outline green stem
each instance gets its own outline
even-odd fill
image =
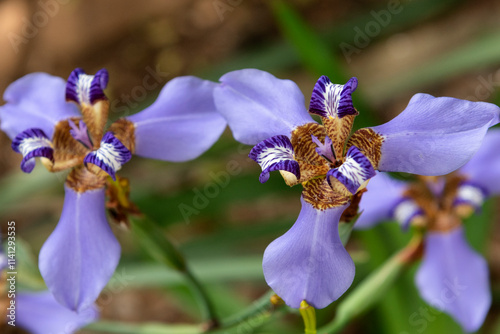
[[[106,321],[100,321],[86,326],[85,329],[109,333],[132,334],[228,334],[252,333],[259,328],[271,321],[275,315],[283,313],[287,309],[284,305],[276,306],[270,300],[272,293],[268,292],[246,309],[239,313],[228,318],[222,322],[223,325],[218,328],[207,328],[207,324],[195,325],[170,325],[150,323],[134,324]]]
[[[227,325],[228,321],[225,322],[225,325],[218,329],[212,331],[206,332],[212,334],[229,334],[254,333],[255,331],[271,321],[275,316],[286,313],[287,308],[283,305],[277,306],[270,304],[267,309],[258,308],[253,305],[249,308],[251,309],[245,312],[251,314],[250,310],[254,313],[250,316],[245,318],[240,318],[240,320],[234,322],[229,326]]]
[[[200,325],[167,325],[150,323],[152,324],[132,324],[108,321],[99,321],[94,323],[90,324],[85,327],[86,330],[91,330],[108,333],[131,334],[199,334],[204,333]]]
[[[185,270],[182,272],[187,280],[189,281],[194,291],[198,296],[200,301],[203,305],[203,307],[206,313],[206,318],[209,319],[206,325],[206,331],[211,329],[220,327],[220,323],[213,304],[205,289],[196,277],[188,266],[186,266]]]
[[[144,249],[157,261],[167,266],[176,270],[182,274],[190,284],[192,288],[199,298],[200,302],[203,306],[205,314],[208,320],[206,326],[206,330],[219,327],[219,321],[214,309],[213,305],[206,291],[188,266],[183,256],[174,244],[166,237],[160,228],[144,216],[139,217],[130,217],[131,228],[134,234]]]
[[[271,302],[271,296],[275,293],[271,290],[270,290],[257,300],[253,302],[250,306],[241,311],[222,320],[222,327],[226,328],[227,327],[231,327],[237,325],[243,321],[247,319],[251,318],[258,314],[275,307]]]
[[[416,235],[407,246],[393,256],[381,267],[368,276],[365,280],[358,285],[355,290],[348,295],[343,301],[339,303],[335,319],[317,331],[321,334],[333,334],[338,333],[353,319],[373,306],[384,296],[386,291],[390,288],[406,266],[418,259],[421,253],[422,239],[422,235]]]

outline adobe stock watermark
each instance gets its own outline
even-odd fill
[[[358,54],[371,43],[372,39],[379,35],[383,28],[387,27],[391,22],[393,16],[403,12],[403,6],[400,0],[390,0],[387,6],[387,9],[383,9],[378,11],[372,10],[369,14],[374,18],[366,23],[362,29],[358,26],[354,27],[355,36],[352,44],[342,42],[339,46],[348,64],[353,60],[351,58],[353,54]]]
[[[226,12],[233,12],[235,8],[239,6],[244,1],[242,0],[216,0],[212,2],[212,4],[221,22],[225,20],[224,16]]]
[[[39,0],[37,3],[38,7],[36,11],[32,14],[31,18],[23,17],[21,20],[22,23],[21,34],[10,32],[6,35],[9,41],[16,54],[20,51],[20,46],[29,43],[29,41],[37,36],[40,30],[49,24],[51,18],[55,17],[59,13],[61,5],[67,4],[72,0]]]
[[[193,195],[191,203],[181,203],[178,207],[186,224],[190,222],[190,217],[198,214],[209,205],[210,201],[219,195],[221,191],[229,185],[231,181],[231,177],[238,175],[242,172],[243,168],[239,162],[233,159],[226,163],[225,169],[217,172],[210,171],[208,175],[211,180],[202,187],[196,187],[192,189]],[[246,145],[240,144],[237,150],[238,154],[247,155],[249,150]]]
[[[427,329],[429,323],[436,320],[436,316],[444,312],[445,305],[448,304],[454,303],[467,288],[467,286],[461,284],[458,277],[454,277],[453,281],[447,280],[444,281],[444,287],[441,292],[430,304],[434,308],[422,307],[419,308],[418,312],[413,312],[409,317],[408,321],[411,327],[415,328],[416,332],[421,333]],[[399,334],[411,334],[407,332],[402,332]]]
[[[124,116],[130,114],[131,109],[137,108],[140,102],[144,101],[147,97],[148,93],[158,88],[168,80],[166,80],[170,75],[170,73],[161,71],[161,70],[158,64],[155,69],[148,66],[144,70],[148,73],[143,78],[141,86],[140,84],[132,88],[129,94],[123,93],[117,98],[113,99],[110,103],[110,107],[113,112],[122,113]]]
[[[465,99],[472,101],[485,101],[489,99],[495,92],[500,86],[500,68],[495,73],[491,73],[485,76],[481,75],[477,76],[477,85],[475,88],[473,96],[469,96]]]

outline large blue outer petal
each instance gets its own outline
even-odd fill
[[[378,167],[379,171],[390,171],[405,172],[423,175],[442,175],[447,174],[463,166],[474,154],[479,148],[488,128],[499,122],[500,108],[493,104],[482,102],[473,102],[447,97],[436,98],[426,94],[416,94],[403,112],[392,120],[382,125],[371,128],[376,132],[384,137],[381,149],[382,154]]]
[[[219,112],[225,117],[233,133],[235,139],[245,144],[254,145],[268,138],[278,135],[290,136],[292,130],[299,126],[313,121],[305,107],[304,96],[296,84],[289,80],[281,80],[266,72],[254,69],[245,69],[227,73],[220,78],[221,84],[214,90],[215,103]]]
[[[297,220],[290,230],[270,244],[265,251],[263,262],[264,275],[267,283],[290,307],[299,308],[302,300],[317,308],[324,308],[341,296],[351,286],[355,272],[355,266],[350,256],[342,244],[339,236],[338,227],[340,216],[348,205],[337,207],[322,211],[315,209],[301,197],[302,209]]]
[[[60,221],[41,249],[39,257],[39,265],[40,271],[49,289],[54,295],[57,301],[66,307],[75,311],[82,310],[92,305],[113,274],[119,261],[120,255],[120,246],[113,233],[107,221],[105,213],[105,192],[104,188],[79,193],[65,185],[65,199]]]
[[[142,111],[127,118],[135,124],[135,154],[149,158],[178,162],[194,159],[210,148],[218,139],[226,127],[226,121],[216,110],[213,98],[213,90],[217,84],[194,77],[178,77],[167,83],[154,104]]]
[[[460,173],[468,177],[471,182],[478,185],[487,191],[489,196],[500,195],[500,129],[496,128],[488,131],[481,146],[478,151],[467,164],[460,169]]]
[[[65,93],[66,81],[61,78],[44,73],[33,73],[25,76],[12,83],[6,90],[3,97],[7,103],[0,107],[0,127],[12,140],[18,134],[25,130],[32,128],[37,128],[42,129],[49,138],[52,138],[54,127],[59,121],[72,117],[76,117],[80,116],[77,106],[65,100]]]
[[[29,331],[31,334],[46,334],[50,333],[59,334],[72,334],[82,327],[97,320],[99,316],[96,307],[92,306],[79,312],[75,312],[68,309],[59,304],[51,293],[47,291],[38,293],[29,293],[25,292],[19,293],[16,297],[16,318],[18,326]]]
[[[462,226],[454,230],[446,232],[429,232],[425,241],[425,254],[421,265],[415,277],[417,286],[422,297],[426,302],[449,314],[468,332],[475,332],[483,323],[491,304],[491,296],[488,266],[485,260],[468,246]]]

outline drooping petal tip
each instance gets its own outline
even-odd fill
[[[73,101],[81,105],[85,104],[88,105],[94,105],[97,101],[108,99],[104,93],[104,89],[108,86],[109,75],[106,69],[101,69],[94,75],[88,75],[80,68],[76,68],[70,75],[67,81],[66,90],[66,101]]]
[[[310,113],[316,114],[326,118],[330,117],[333,118],[342,118],[347,115],[357,115],[358,113],[354,107],[352,102],[352,98],[351,94],[357,89],[357,78],[353,77],[344,85],[333,84],[327,76],[321,76],[315,85],[311,98],[309,110]]]
[[[263,262],[264,275],[267,283],[290,307],[299,308],[302,301],[304,300],[315,308],[323,308],[339,298],[351,286],[354,276],[355,268],[354,263],[342,244],[339,236],[338,227],[340,217],[348,204],[324,210],[318,210],[301,198],[302,208],[297,220],[290,230],[270,244],[265,250]]]
[[[41,248],[39,256],[39,264],[40,272],[48,288],[60,304],[73,311],[81,311],[91,306],[114,273],[119,261],[121,248],[106,219],[105,198],[105,189],[101,188],[78,193],[66,184],[65,189],[65,198],[61,217],[55,229]]]
[[[45,334],[49,333],[56,334],[73,334],[79,329],[95,321],[99,318],[99,313],[94,305],[79,312],[74,312],[64,307],[57,302],[49,291],[35,293],[21,292],[16,296],[16,303],[17,307],[16,314],[16,320],[20,327],[28,331],[32,334]]]
[[[463,228],[461,227],[445,232],[431,232],[427,234],[423,261],[415,277],[416,284],[423,299],[432,306],[451,315],[463,328],[467,332],[474,332],[482,326],[491,304],[491,295],[488,266],[486,261],[470,247],[467,243]]]
[[[262,169],[259,179],[260,183],[265,183],[269,178],[269,174],[271,171],[282,170],[292,173],[300,180],[300,168],[298,162],[294,160],[294,154],[293,147],[288,137],[283,135],[279,135],[267,139],[261,142],[251,149],[249,157],[260,165]]]
[[[17,135],[13,140],[11,146],[14,151],[23,155],[21,166],[22,172],[29,173],[35,168],[35,157],[41,157],[46,158],[53,162],[54,161],[52,143],[42,129],[33,128],[24,131]]]

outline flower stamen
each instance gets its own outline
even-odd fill
[[[321,156],[327,160],[331,163],[334,163],[336,160],[336,156],[333,147],[333,143],[331,139],[327,136],[325,138],[325,143],[323,144],[316,136],[312,135],[311,136],[312,140],[318,147],[315,148],[317,154]]]
[[[70,119],[68,119],[68,123],[71,127],[70,132],[71,136],[78,141],[87,148],[91,150],[93,146],[93,144],[85,122],[81,121],[80,120],[78,126]]]

